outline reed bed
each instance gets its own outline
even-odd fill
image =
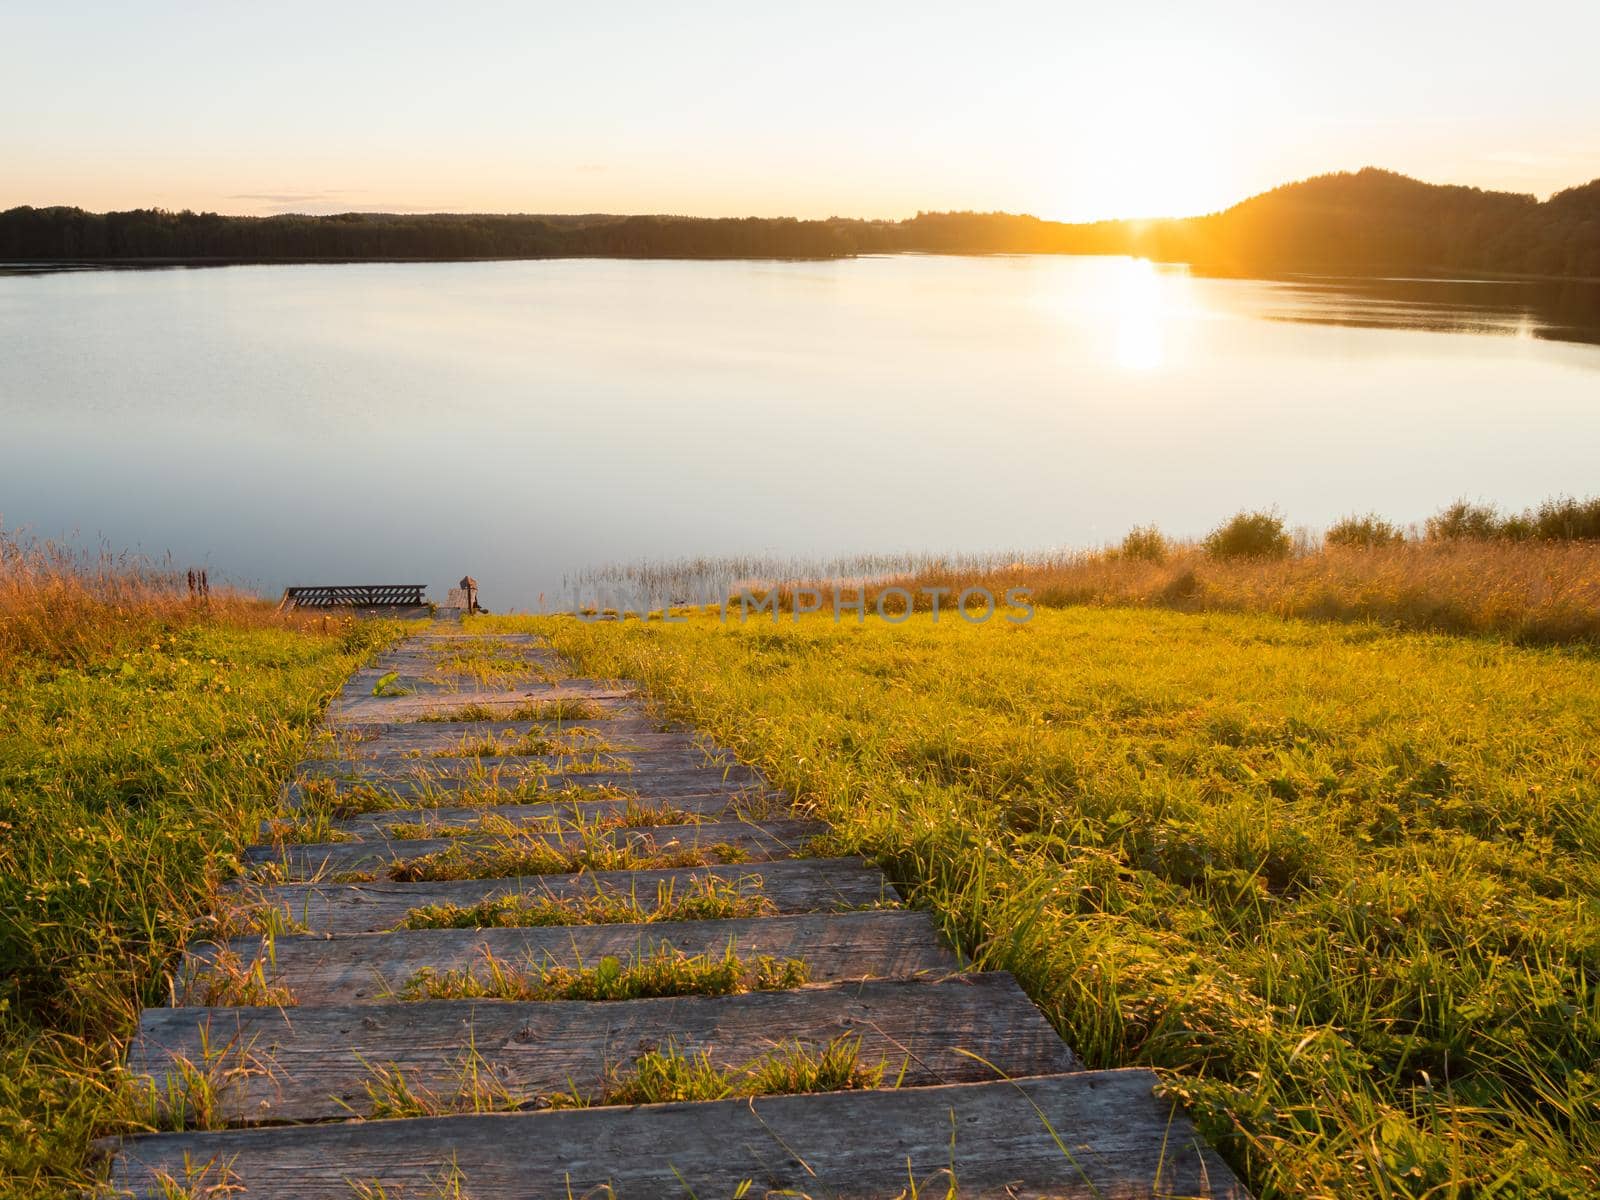
[[[108,549],[86,550],[0,528],[0,675],[13,675],[42,663],[82,666],[147,638],[153,630],[171,631],[189,625],[221,622],[232,628],[269,628],[321,633],[344,632],[349,622],[287,611],[259,597],[230,587],[213,588],[198,575],[171,565]]]
[[[1054,609],[1076,605],[1153,606],[1191,612],[1264,613],[1286,618],[1373,622],[1408,629],[1465,634],[1492,634],[1535,645],[1600,640],[1600,542],[1522,543],[1497,540],[1413,541],[1373,548],[1329,547],[1280,559],[1214,558],[1199,543],[1173,547],[1160,562],[1130,557],[1115,550],[1063,554],[998,566],[932,566],[868,586],[872,598],[893,586],[912,591],[919,612],[929,609],[928,589],[945,588],[951,598],[970,588],[987,589],[997,597],[1013,586],[1029,588],[1033,603]]]
[[[822,612],[832,612],[837,592],[843,620],[857,619],[847,605],[864,597],[869,615],[881,598],[890,615],[903,612],[909,591],[912,611],[927,612],[937,603],[951,617],[960,594],[969,589],[985,591],[1001,602],[1010,589],[1026,588],[1031,605],[1054,609],[1081,605],[1159,607],[1177,611],[1259,613],[1289,618],[1377,623],[1409,630],[1499,636],[1524,644],[1552,645],[1600,641],[1600,540],[1547,541],[1498,537],[1412,537],[1372,546],[1329,545],[1312,533],[1286,535],[1283,555],[1219,556],[1202,541],[1159,540],[1156,548],[1130,554],[1120,546],[1021,553],[840,560],[841,573],[830,574],[803,560],[701,560],[615,569],[613,591],[593,590],[598,607],[640,613],[672,606],[725,608],[733,619],[741,618],[740,592],[790,614],[820,597]],[[745,620],[771,619],[750,607]]]

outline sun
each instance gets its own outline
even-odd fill
[[[1090,107],[1074,103],[1068,111],[1058,112],[1051,160],[1066,214],[1073,220],[1191,216],[1216,210],[1242,196],[1235,141],[1227,133],[1236,126],[1239,99],[1209,76],[1196,76],[1194,63],[1182,56],[1144,48],[1106,59],[1091,76],[1075,81],[1074,98],[1089,94],[1102,98]]]

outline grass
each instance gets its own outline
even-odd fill
[[[467,678],[485,687],[513,685],[530,679],[549,680],[554,677],[526,648],[501,639],[482,638],[469,640],[455,640],[427,649],[427,655],[432,664],[430,674],[436,679],[446,682]]]
[[[387,770],[377,779],[361,773],[363,766],[358,760],[303,777],[299,782],[316,790],[338,789],[341,783],[347,788],[395,788],[403,784],[411,788],[432,791],[448,790],[443,780],[460,781],[476,788],[500,788],[502,779],[516,781],[517,787],[540,787],[548,777],[635,773],[636,765],[629,759],[616,757],[596,747],[569,748],[553,762],[538,758],[510,762],[484,761],[478,755],[402,755],[404,766]]]
[[[273,955],[270,935],[262,956],[246,962],[233,951],[220,947],[204,963],[197,963],[176,990],[188,1005],[203,1007],[234,1006],[261,1007],[294,1007],[298,1001],[292,990],[285,985],[269,983],[266,977],[267,965]]]
[[[563,1109],[839,1091],[881,1087],[886,1068],[861,1062],[859,1037],[845,1033],[818,1049],[792,1042],[744,1064],[732,1067],[717,1066],[708,1050],[686,1055],[672,1045],[640,1055],[625,1068],[614,1072],[599,1092],[591,1094],[578,1090],[550,1095],[520,1095],[505,1084],[474,1045],[466,1053],[451,1087],[445,1090],[416,1083],[394,1064],[373,1064],[364,1086],[366,1104],[349,1107],[353,1116],[365,1119],[421,1118],[464,1113],[508,1112],[537,1107]],[[214,1103],[197,1107],[186,1095],[178,1105],[164,1104],[163,1114],[207,1116]],[[195,1091],[204,1099],[214,1093],[204,1085]],[[200,1123],[177,1128],[210,1128]]]
[[[591,816],[576,807],[568,814],[553,812],[514,822],[496,812],[487,812],[470,824],[448,824],[424,819],[388,822],[381,827],[385,837],[400,840],[412,840],[442,837],[466,837],[487,834],[503,835],[514,839],[577,830],[582,835],[597,837],[608,831],[706,823],[705,814],[674,807],[666,803],[644,804],[629,798],[621,810],[603,816]],[[310,833],[326,826],[320,815],[303,820],[295,827],[295,833]],[[351,835],[339,829],[328,829],[326,838],[301,837],[300,841],[347,841]],[[599,845],[590,848],[593,853],[605,853]]]
[[[521,781],[517,787],[489,786],[458,789],[435,788],[402,794],[378,785],[363,784],[341,790],[333,779],[302,780],[302,803],[308,807],[318,806],[334,818],[346,818],[368,813],[444,807],[491,807],[530,804],[575,805],[597,801],[640,799],[636,792],[607,784],[593,785],[567,783],[557,775]],[[551,778],[560,782],[560,786],[551,786]]]
[[[595,823],[598,827],[608,829],[635,829],[706,823],[706,814],[677,807],[665,802],[647,803],[636,800],[629,800],[620,812],[598,818]]]
[[[521,734],[469,735],[458,743],[429,752],[429,756],[437,758],[462,757],[539,757],[614,752],[618,748],[606,741],[599,731],[583,726],[577,726],[552,734],[536,728]]]
[[[491,897],[470,905],[447,904],[420,906],[409,911],[400,928],[413,929],[512,927],[606,924],[639,924],[665,921],[752,918],[776,913],[776,906],[762,894],[760,877],[732,880],[709,876],[693,878],[680,890],[672,880],[661,881],[651,902],[642,901],[635,891],[625,894],[597,889],[594,894],[567,898],[513,894]]]
[[[1266,525],[1276,514],[1256,513],[1235,519],[1268,541],[1233,537],[1232,521],[1206,539],[1173,542],[1151,527],[1136,528],[1116,547],[946,558],[899,556],[830,563],[713,559],[607,569],[594,580],[652,597],[693,596],[696,604],[719,604],[743,580],[754,601],[771,598],[786,618],[798,603],[833,607],[835,578],[844,620],[856,619],[849,607],[864,595],[869,613],[880,597],[891,616],[905,603],[891,588],[912,592],[916,611],[931,611],[937,593],[944,620],[958,620],[954,602],[966,588],[983,589],[998,599],[1014,588],[1029,589],[1032,604],[1050,609],[1077,606],[1146,606],[1186,612],[1232,612],[1392,626],[1399,629],[1502,637],[1526,645],[1600,643],[1600,540],[1516,539],[1489,531],[1478,536],[1406,536],[1376,516],[1346,518],[1319,538],[1302,529],[1273,540]],[[1600,501],[1581,505],[1585,520],[1600,512]],[[736,618],[741,608],[736,595],[730,607]]]
[[[166,1000],[163,973],[178,948],[204,927],[220,882],[237,871],[239,849],[252,842],[328,698],[397,627],[276,613],[269,604],[219,593],[191,600],[183,579],[120,559],[89,559],[0,537],[0,1131],[0,1196],[75,1195],[92,1184],[86,1146],[117,1111],[116,1062],[141,1006]]]
[[[398,697],[412,694],[413,690],[399,683],[399,671],[389,671],[381,676],[374,684],[371,690],[371,695],[378,698]]]
[[[300,810],[295,816],[269,819],[264,826],[266,840],[281,846],[292,844],[313,844],[348,841],[353,840],[350,834],[331,825],[332,816],[325,810],[314,807],[307,807]]]
[[[1201,545],[1175,545],[1161,562],[1113,551],[1070,553],[1025,563],[969,571],[934,568],[887,583],[920,593],[923,588],[944,586],[955,596],[968,587],[987,587],[997,595],[1016,585],[1031,589],[1033,602],[1044,607],[1141,605],[1190,612],[1235,612],[1389,625],[1399,629],[1466,634],[1490,634],[1533,645],[1600,641],[1600,543],[1516,543],[1492,540],[1416,541],[1369,547],[1333,546],[1289,557],[1215,558]]]
[[[352,1115],[367,1119],[394,1119],[427,1117],[461,1113],[512,1112],[527,1105],[526,1100],[513,1094],[474,1045],[470,1045],[461,1062],[455,1087],[447,1093],[413,1083],[396,1064],[372,1064],[363,1088],[368,1102],[360,1112],[351,1107]]]
[[[867,1065],[860,1060],[860,1037],[844,1033],[816,1050],[798,1043],[784,1045],[747,1063],[733,1067],[719,1066],[708,1049],[685,1055],[675,1044],[640,1055],[625,1069],[615,1072],[598,1094],[588,1095],[576,1090],[544,1099],[548,1107],[561,1108],[713,1101],[723,1099],[873,1089],[882,1086],[885,1065]]]
[[[421,840],[445,837],[467,836],[484,832],[481,828],[469,825],[449,825],[436,822],[412,821],[408,822],[388,822],[381,827],[382,836],[391,840]],[[555,827],[553,822],[549,828],[553,832]]]
[[[162,1078],[129,1075],[121,1081],[124,1100],[119,1132],[176,1132],[190,1130],[219,1130],[228,1127],[227,1108],[223,1098],[226,1090],[251,1077],[272,1077],[274,1068],[269,1058],[256,1055],[251,1045],[232,1041],[219,1047],[211,1044],[208,1031],[202,1027],[199,1063],[177,1055],[169,1059],[170,1066]]]
[[[498,627],[538,629],[589,674],[639,679],[671,715],[691,721],[833,823],[835,847],[871,855],[984,967],[1011,970],[1089,1066],[1151,1065],[1259,1196],[1590,1197],[1600,1190],[1600,664],[1593,652],[1252,615],[1117,608],[1042,610],[1029,623],[836,624],[825,618],[729,626],[701,616],[682,624],[486,618]]]
[[[471,702],[446,709],[440,709],[412,718],[417,721],[435,723],[490,721],[517,722],[527,721],[544,722],[567,722],[601,720],[611,715],[605,707],[595,702],[580,698],[560,698],[562,699],[530,701],[513,706],[497,706]]]
[[[608,836],[616,827],[595,824],[579,827],[573,840],[550,842],[544,834],[504,823],[494,844],[458,844],[417,858],[395,861],[387,870],[389,879],[406,882],[482,879],[598,871],[689,868],[748,861],[748,852],[731,843],[685,846],[658,842],[652,833],[636,833],[621,842]]]
[[[407,980],[397,994],[401,1000],[469,999],[485,998],[524,1001],[611,1001],[692,995],[727,995],[801,987],[807,982],[808,972],[803,960],[758,956],[748,960],[740,958],[731,947],[720,957],[686,954],[665,943],[650,952],[625,960],[607,956],[594,967],[506,963],[485,949],[478,966],[441,972],[427,967]]]

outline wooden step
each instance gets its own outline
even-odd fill
[[[481,697],[498,697],[510,692],[528,689],[564,686],[570,682],[582,684],[589,681],[575,681],[563,678],[558,670],[549,667],[531,666],[514,676],[501,676],[489,681],[479,680],[466,675],[433,674],[431,660],[426,663],[389,662],[362,669],[343,688],[334,702],[336,707],[360,706],[369,701],[392,704],[402,700],[413,703],[444,704],[470,703]],[[379,686],[384,690],[382,695],[372,694]]]
[[[664,773],[703,769],[719,774],[732,767],[748,770],[731,757],[718,757],[701,747],[630,751],[577,749],[568,754],[537,756],[482,756],[408,757],[397,755],[364,760],[317,760],[304,763],[296,772],[297,781],[327,778],[383,784],[389,782],[402,783],[416,779],[538,775],[582,767],[587,771],[587,763],[612,772]]]
[[[337,697],[330,707],[326,720],[328,727],[421,720],[451,713],[468,704],[508,713],[530,703],[569,699],[586,699],[601,703],[633,700],[637,694],[634,689],[596,680],[564,680],[558,683],[513,689],[437,695],[371,696],[370,691],[379,675],[373,675]]]
[[[331,770],[314,769],[290,782],[293,788],[307,782],[334,784],[336,792],[369,787],[403,796],[409,792],[480,788],[494,783],[488,776],[498,775],[499,786],[511,788],[548,779],[550,786],[591,783],[600,779],[623,787],[632,780],[646,786],[672,785],[689,780],[701,788],[764,786],[762,777],[749,767],[732,760],[708,760],[703,754],[665,763],[638,763],[629,755],[578,755],[547,759],[511,758],[500,760],[412,760],[399,772],[369,771],[361,764],[341,761]]]
[[[602,716],[569,719],[560,721],[498,720],[376,723],[345,731],[344,741],[357,749],[396,753],[457,743],[468,737],[496,736],[513,737],[535,730],[554,736],[579,728],[594,729],[609,737],[620,738],[653,735],[698,737],[693,731],[669,725],[649,715],[640,706],[615,703],[606,705]],[[329,738],[313,740],[307,753],[318,757],[322,743],[335,740],[339,731],[328,730]]]
[[[315,883],[239,889],[234,903],[241,908],[276,907],[286,920],[313,933],[362,933],[393,929],[412,909],[430,905],[471,906],[496,897],[518,895],[530,898],[573,899],[605,894],[638,897],[642,904],[652,903],[664,886],[681,896],[697,880],[714,877],[750,894],[760,894],[781,913],[840,911],[898,899],[880,871],[857,859],[794,859],[676,870],[649,870],[530,876],[509,879],[426,882]]]
[[[761,955],[805,961],[812,984],[864,978],[902,978],[957,970],[957,960],[942,944],[927,913],[901,910],[878,910],[852,913],[776,916],[764,918],[618,925],[403,931],[335,937],[296,935],[231,939],[220,948],[242,964],[260,963],[268,984],[289,988],[299,1006],[382,1002],[420,971],[480,970],[485,950],[513,966],[594,965],[607,956],[629,961],[667,946],[685,954],[720,957],[730,950],[746,960]],[[191,946],[174,989],[179,1003],[198,1003],[203,991],[194,983],[220,951],[214,943]]]
[[[412,643],[383,652],[353,674],[351,680],[358,685],[370,677],[377,677],[391,671],[414,674],[427,678],[441,675],[464,686],[473,686],[478,680],[470,673],[447,670],[446,660],[467,648],[467,643],[458,640],[450,642]],[[570,673],[567,664],[550,649],[527,643],[504,643],[513,651],[519,664],[529,664],[551,672]],[[489,640],[504,642],[499,638]]]
[[[539,722],[460,724],[436,727],[425,723],[396,727],[417,733],[404,737],[392,734],[348,742],[342,757],[308,757],[298,774],[324,773],[341,764],[353,769],[385,769],[442,763],[459,756],[439,753],[457,750],[465,743],[478,743],[490,738],[512,742],[532,731],[572,747],[572,753],[588,753],[584,748],[591,743],[612,748],[603,752],[629,755],[646,752],[703,750],[710,754],[727,753],[690,731],[662,732],[650,721],[568,721],[564,726]],[[592,732],[572,737],[577,728]],[[314,755],[318,745],[314,743],[308,750]],[[438,733],[439,727],[458,732]]]
[[[243,861],[252,867],[270,863],[288,879],[328,878],[337,874],[367,872],[382,874],[398,863],[416,860],[454,847],[487,848],[505,844],[507,838],[490,834],[474,834],[451,837],[391,839],[380,837],[365,841],[333,842],[251,846],[244,852]],[[827,829],[817,821],[779,820],[756,823],[736,820],[635,829],[626,828],[607,831],[599,836],[618,846],[632,846],[642,853],[669,853],[723,845],[737,847],[749,861],[797,855],[809,840]],[[569,831],[520,835],[526,840],[552,846],[576,843],[578,835]],[[390,820],[406,820],[404,812],[392,816]]]
[[[678,796],[655,802],[633,797],[553,803],[533,803],[452,808],[434,807],[382,810],[331,821],[330,828],[362,840],[384,838],[387,828],[395,823],[420,824],[441,830],[474,828],[489,818],[515,825],[551,829],[574,828],[650,808],[694,814],[713,820],[738,820],[754,811],[787,817],[789,805],[784,797],[755,795],[722,791]],[[262,822],[260,837],[272,837],[271,822]]]
[[[414,1095],[434,1095],[463,1108],[464,1066],[492,1082],[473,1094],[496,1107],[533,1107],[544,1097],[562,1094],[596,1098],[643,1053],[671,1049],[686,1057],[707,1054],[718,1069],[736,1070],[779,1049],[799,1047],[816,1054],[840,1036],[857,1039],[862,1067],[882,1067],[885,1085],[920,1086],[1059,1073],[1081,1068],[1058,1035],[1008,974],[955,976],[938,982],[876,981],[719,997],[699,996],[626,1001],[604,1006],[572,1002],[531,1003],[448,1001],[309,1008],[147,1008],[127,1059],[131,1072],[151,1077],[161,1095],[181,1094],[186,1071],[201,1066],[218,1084],[218,1115],[230,1124],[337,1119],[374,1113],[368,1088],[378,1063],[397,1069]]]
[[[434,778],[372,781],[334,777],[330,784],[334,793],[374,790],[403,804],[436,804],[450,792],[479,792],[496,786],[508,790],[546,790],[554,792],[572,788],[610,788],[636,795],[659,798],[719,791],[770,793],[760,775],[740,765],[728,768],[693,767],[663,771],[569,771],[540,775],[505,775],[493,782],[445,774]],[[290,782],[285,789],[285,806],[293,810],[303,806],[306,799],[304,785]],[[317,787],[330,786],[318,780]]]
[[[906,1195],[909,1180],[926,1196],[946,1196],[953,1173],[963,1197],[1128,1200],[1180,1196],[1246,1200],[1247,1194],[1174,1103],[1155,1096],[1156,1076],[1145,1069],[1061,1074],[1013,1081],[695,1103],[358,1122],[127,1138],[114,1164],[112,1184],[140,1195],[159,1194],[159,1177],[213,1183],[230,1176],[251,1195],[286,1200],[350,1200],[353,1182],[380,1184],[389,1196],[437,1195],[441,1175],[454,1175],[472,1200],[556,1200],[605,1194],[621,1200],[724,1199],[750,1180],[749,1197],[779,1194],[839,1200],[888,1200]]]

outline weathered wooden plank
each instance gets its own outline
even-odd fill
[[[758,786],[764,781],[753,769],[731,760],[717,761],[689,755],[630,769],[632,756],[604,755],[592,769],[580,755],[546,759],[509,757],[484,763],[472,760],[411,760],[403,770],[391,775],[368,772],[360,763],[340,763],[331,771],[316,771],[313,777],[320,786],[327,779],[339,790],[361,787],[401,793],[449,788],[476,788],[498,779],[500,786],[511,787],[546,779],[582,782],[598,777],[623,779],[632,778],[668,781],[690,776],[710,785]],[[292,786],[301,786],[311,778],[296,781]]]
[[[879,870],[856,859],[797,859],[677,870],[627,871],[534,876],[511,879],[403,883],[389,881],[352,884],[290,884],[238,891],[235,903],[242,908],[275,907],[287,921],[314,933],[361,933],[392,929],[415,908],[431,905],[471,906],[496,897],[518,895],[530,898],[572,899],[602,894],[640,897],[641,903],[652,902],[664,886],[680,896],[696,880],[716,877],[745,892],[759,893],[781,913],[836,911],[898,899]]]
[[[449,1163],[473,1200],[564,1200],[610,1186],[618,1200],[730,1196],[748,1179],[752,1196],[780,1194],[843,1200],[884,1200],[905,1195],[909,1177],[928,1195],[945,1195],[953,1173],[964,1198],[1143,1200],[1176,1196],[1244,1200],[1248,1195],[1173,1102],[1155,1096],[1156,1077],[1145,1069],[1072,1073],[1015,1081],[654,1106],[480,1115],[137,1137],[125,1142],[112,1174],[114,1185],[149,1195],[160,1171],[182,1181],[185,1169],[225,1163],[248,1193],[283,1200],[349,1200],[351,1180],[379,1182],[389,1193],[423,1194]]]
[[[334,760],[361,761],[368,757],[422,753],[489,736],[513,738],[532,732],[560,738],[579,730],[594,730],[595,736],[626,744],[638,739],[698,738],[697,734],[663,726],[662,722],[637,711],[626,712],[618,707],[607,716],[559,721],[520,720],[409,722],[330,729],[307,745],[307,762]]]
[[[463,723],[440,723],[441,732],[429,722],[397,727],[405,732],[350,743],[340,749],[339,756],[308,757],[300,766],[299,773],[335,773],[339,765],[368,771],[405,768],[445,761],[466,743],[479,744],[490,737],[508,742],[530,733],[549,737],[570,747],[566,756],[577,754],[613,753],[633,756],[641,752],[702,750],[712,757],[729,757],[728,753],[696,734],[682,731],[664,732],[650,722],[639,720],[612,725],[610,721],[571,722],[563,726],[552,723],[518,722],[488,722],[478,725]]]
[[[718,792],[782,795],[768,791],[758,773],[742,768],[720,771],[695,768],[655,772],[567,772],[540,776],[502,777],[498,782],[498,791],[514,791],[526,796],[537,791],[555,793],[578,788],[606,788],[652,800],[663,800],[676,796]],[[492,796],[496,788],[474,779],[448,776],[427,780],[391,781],[375,784],[356,780],[334,779],[330,784],[316,783],[313,788],[331,788],[336,795],[356,791],[374,791],[405,806],[458,806],[452,802],[455,793]],[[306,803],[305,785],[291,783],[285,790],[285,806],[293,810]]]
[[[590,772],[604,770],[614,773],[673,773],[700,769],[719,776],[726,772],[748,776],[749,769],[730,756],[713,754],[700,747],[685,746],[669,749],[637,750],[575,748],[572,752],[558,755],[408,756],[397,755],[361,760],[307,760],[296,771],[297,780],[330,778],[383,785],[444,778],[499,778],[509,780],[574,769]]]
[[[591,722],[417,722],[410,725],[385,726],[396,731],[352,743],[352,762],[359,762],[369,770],[436,762],[460,756],[461,746],[476,746],[491,738],[508,743],[528,735],[550,739],[563,747],[562,754],[657,754],[663,750],[698,750],[711,757],[730,757],[728,750],[718,748],[711,740],[685,730],[664,730],[656,723],[631,718],[614,723],[608,718]],[[301,766],[315,766],[327,758],[308,758]],[[494,757],[476,752],[469,757]],[[510,757],[528,757],[532,755],[506,755]]]
[[[454,837],[393,839],[380,836],[364,841],[309,843],[252,846],[245,851],[243,861],[251,866],[271,863],[282,879],[326,878],[335,874],[381,872],[396,863],[418,859],[453,847],[490,848],[506,841],[505,835],[469,834]],[[752,822],[734,821],[608,830],[596,835],[617,845],[636,847],[640,853],[668,853],[723,844],[737,847],[751,860],[789,856],[801,851],[807,840],[824,832],[826,827],[817,821],[785,820]],[[580,836],[572,830],[547,833],[526,833],[518,836],[552,846],[573,842]]]
[[[480,633],[467,631],[457,626],[441,623],[411,637],[402,645],[417,644],[436,644],[466,641],[485,640],[541,646],[549,645],[548,639],[538,634],[511,632]]]
[[[422,695],[375,697],[369,694],[374,677],[368,684],[367,694],[361,694],[359,685],[341,694],[330,708],[325,722],[331,726],[414,721],[437,715],[447,715],[468,704],[493,710],[510,712],[531,703],[570,699],[582,699],[602,703],[628,700],[637,696],[634,690],[604,681],[584,680],[565,680],[549,685],[508,690],[484,691],[447,696]]]
[[[398,1070],[414,1093],[459,1097],[467,1065],[489,1081],[496,1106],[533,1106],[543,1097],[565,1093],[595,1098],[645,1052],[671,1049],[685,1056],[707,1055],[718,1068],[731,1071],[784,1048],[818,1052],[840,1037],[856,1039],[863,1067],[881,1067],[888,1085],[919,1086],[1049,1074],[1082,1069],[1055,1031],[1008,974],[954,976],[940,981],[873,981],[733,996],[650,999],[609,1004],[445,1001],[311,1008],[190,1008],[146,1010],[128,1056],[129,1071],[152,1078],[160,1095],[181,1094],[185,1073],[199,1066],[217,1080],[218,1116],[230,1124],[334,1119],[374,1113],[367,1087],[378,1064]]]
[[[759,812],[787,815],[788,805],[782,796],[762,798],[747,793],[723,791],[682,796],[655,805],[636,797],[539,804],[531,803],[453,808],[439,807],[378,811],[332,821],[331,828],[362,840],[383,838],[388,827],[397,822],[413,823],[443,830],[476,827],[489,817],[514,825],[550,828],[572,828],[641,810],[641,806],[668,808],[713,819],[736,820],[753,812],[759,800]],[[261,836],[271,837],[270,823],[263,822]]]
[[[464,930],[420,930],[333,937],[301,935],[231,939],[221,948],[244,964],[260,962],[267,983],[288,988],[300,1006],[378,1002],[388,999],[423,968],[439,971],[479,968],[485,952],[515,965],[592,965],[609,955],[626,961],[668,946],[686,954],[720,957],[730,949],[742,958],[764,955],[804,959],[813,984],[863,978],[900,978],[956,970],[957,961],[941,943],[926,912],[877,910],[853,913],[646,924]],[[193,977],[204,972],[220,947],[204,943],[190,948],[176,989],[180,1002],[193,1002],[199,994]]]
[[[497,696],[522,689],[561,686],[578,681],[558,679],[552,669],[532,664],[512,676],[486,680],[450,675],[429,675],[427,666],[404,667],[393,664],[382,665],[357,672],[340,692],[335,704],[336,708],[368,701],[390,705],[405,701],[412,705],[424,703],[434,707],[458,707],[475,703],[487,696]]]
[[[350,734],[370,743],[381,743],[386,740],[406,741],[411,739],[474,736],[496,731],[505,734],[526,732],[531,729],[553,734],[581,727],[605,731],[630,731],[638,733],[681,733],[693,735],[694,731],[664,721],[652,715],[639,703],[614,701],[594,706],[597,715],[559,719],[502,718],[447,721],[371,723]]]

